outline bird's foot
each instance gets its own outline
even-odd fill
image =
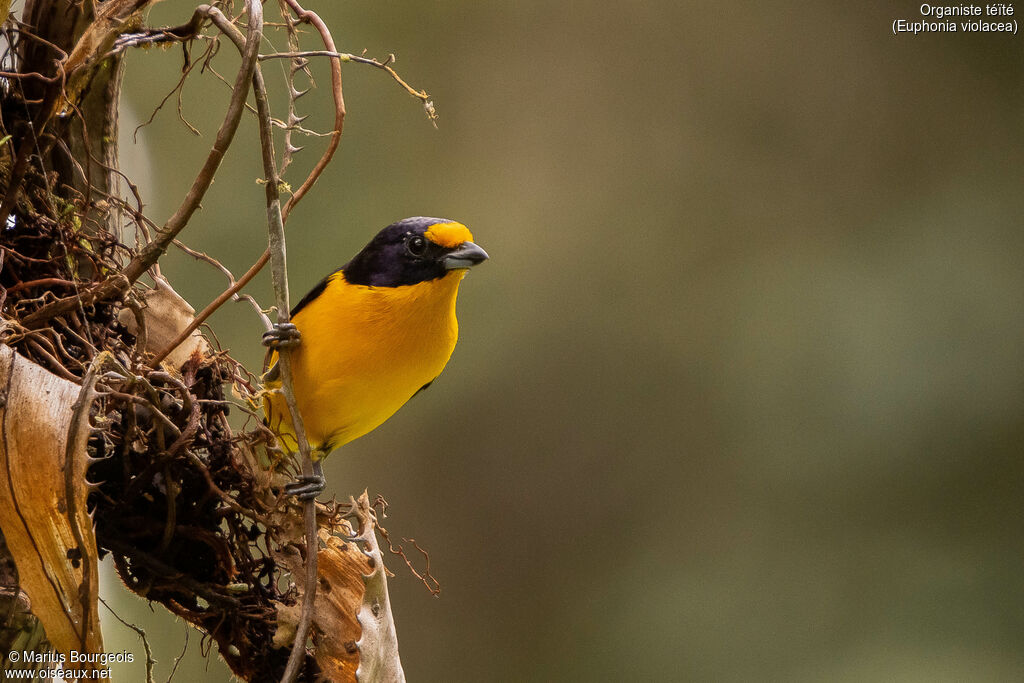
[[[272,349],[289,348],[293,348],[297,346],[301,343],[301,335],[297,327],[291,323],[276,323],[271,330],[264,333],[262,337],[262,344]]]
[[[296,481],[286,485],[284,488],[285,493],[303,501],[307,500],[314,499],[325,489],[325,477],[321,474],[314,474],[312,475],[301,475],[297,477]]]

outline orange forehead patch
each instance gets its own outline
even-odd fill
[[[472,241],[473,237],[468,228],[462,224],[457,222],[435,223],[424,233],[426,238],[438,245],[447,248],[451,248],[456,247],[466,241]]]

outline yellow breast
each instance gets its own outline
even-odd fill
[[[348,284],[341,273],[334,275],[322,293],[301,309],[292,320],[302,334],[301,344],[292,354],[293,382],[298,405],[311,446],[325,453],[373,430],[389,418],[417,392],[441,373],[452,353],[459,335],[455,309],[458,288],[465,271],[457,270],[435,280],[399,287],[373,287]],[[293,433],[283,397],[276,391],[264,403],[270,426],[287,438]],[[294,437],[288,445],[294,448]]]

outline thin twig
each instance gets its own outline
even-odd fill
[[[193,135],[199,136],[200,132],[182,116],[180,94],[188,77],[194,68],[202,62],[199,60],[191,60],[189,57],[188,45],[184,46],[187,62],[178,81],[172,90],[167,93],[152,112],[147,120],[137,125],[133,132],[133,141],[137,142],[137,134],[143,128],[151,124],[171,96],[177,93],[178,97],[179,117]],[[216,42],[209,45],[203,55],[216,49]]]
[[[229,284],[233,284],[236,280],[230,270],[219,261],[205,253],[194,250],[178,240],[174,240],[173,244],[179,249],[194,258],[205,262],[215,267],[223,274],[227,277]]]
[[[272,59],[297,59],[311,57],[330,57],[338,59],[342,62],[352,62],[371,66],[385,71],[402,87],[412,96],[420,100],[431,123],[436,127],[437,114],[429,95],[424,91],[416,90],[400,77],[390,65],[395,62],[395,56],[392,54],[383,62],[373,58],[347,53],[342,53],[330,50],[311,50],[309,51],[296,51],[260,54],[258,58],[261,61]]]
[[[176,672],[187,651],[189,640],[189,627],[185,626],[185,637],[182,651],[175,659],[171,670],[165,683],[171,683],[172,679]]]
[[[414,538],[407,538],[403,537],[403,541],[411,543],[420,554],[424,557],[425,563],[425,568],[422,575],[416,568],[406,554],[402,545],[394,546],[386,529],[378,524],[377,527],[388,546],[389,552],[402,558],[408,568],[416,578],[420,580],[430,593],[435,596],[441,592],[441,586],[438,580],[431,574],[430,565],[430,557],[426,550],[419,545]]]
[[[145,632],[142,628],[128,622],[122,618],[109,606],[105,600],[99,597],[99,600],[115,618],[128,628],[136,632],[141,637],[146,655],[146,677],[147,683],[154,683],[153,673],[156,661],[153,657],[152,651]]]

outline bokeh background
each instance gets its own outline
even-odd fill
[[[383,493],[392,504],[387,526],[427,547],[443,593],[435,599],[394,560],[390,586],[405,670],[411,681],[1010,681],[1024,678],[1024,96],[1022,38],[996,34],[893,36],[893,18],[919,18],[917,3],[523,1],[511,3],[401,0],[384,3],[315,2],[344,51],[383,57],[394,51],[401,75],[432,94],[441,119],[434,131],[417,103],[380,72],[351,64],[343,68],[349,115],[337,160],[290,220],[288,246],[294,299],[353,254],[382,226],[407,215],[442,215],[466,222],[493,259],[467,277],[459,300],[462,341],[442,378],[383,427],[334,455],[327,466],[331,491]],[[145,120],[178,79],[183,56],[178,48],[133,53],[128,60],[122,153],[157,221],[173,212],[210,145],[229,93],[211,74],[189,78],[182,112],[204,135],[197,139],[176,119],[174,98],[133,141],[131,120]],[[263,251],[266,233],[255,124],[248,120],[184,239],[241,274]],[[110,576],[104,587],[124,616],[148,628],[164,677],[184,640],[185,626],[119,592]],[[260,324],[246,306],[233,303],[211,320],[224,347],[258,371]],[[216,270],[172,253],[163,271],[198,309],[225,286]],[[329,129],[329,81],[323,64],[315,68],[320,88],[301,100],[313,128]],[[182,680],[229,680],[225,666],[202,659],[193,633]],[[159,4],[149,21],[159,26],[185,22],[192,7],[176,0]],[[135,634],[107,619],[107,647],[143,653]],[[323,140],[312,139],[287,178],[296,184],[319,154]],[[230,79],[237,63],[225,46],[215,66]],[[268,62],[265,73],[280,93],[282,63]],[[270,304],[267,275],[249,291]],[[139,664],[119,671],[123,680],[143,680]]]

